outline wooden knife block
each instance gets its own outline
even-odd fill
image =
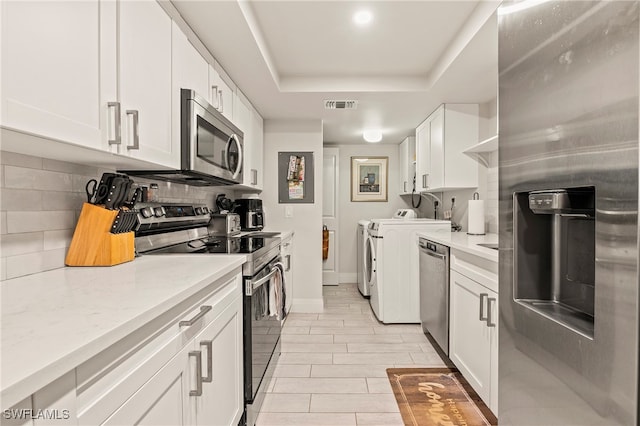
[[[113,222],[119,210],[111,210],[84,202],[65,261],[66,266],[111,266],[130,261],[135,258],[134,241],[134,232],[115,234],[110,233]]]

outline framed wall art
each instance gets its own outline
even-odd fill
[[[351,157],[351,202],[384,202],[388,201],[388,157]]]

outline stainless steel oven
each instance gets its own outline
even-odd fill
[[[245,411],[240,424],[254,426],[280,354],[280,339],[282,323],[285,316],[285,299],[284,266],[281,261],[279,233],[254,232],[249,234],[223,235],[212,235],[206,227],[212,212],[202,206],[145,203],[140,205],[135,244],[138,253],[146,255],[161,254],[187,254],[219,255],[239,253],[246,255],[246,262],[242,265],[243,285],[243,333],[244,353],[243,358]],[[150,212],[163,213],[156,216]]]
[[[253,274],[248,276],[244,270],[244,283],[244,377],[246,412],[245,417],[246,425],[254,426],[266,393],[266,389],[271,379],[280,354],[280,340],[284,305],[284,301],[282,297],[272,300],[274,295],[270,285],[272,280],[283,279],[284,267],[278,249],[266,254],[265,257],[272,259]],[[280,310],[278,315],[273,311],[274,307]]]

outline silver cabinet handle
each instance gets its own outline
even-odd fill
[[[211,87],[212,91],[211,102],[213,103],[215,98],[215,108],[219,110],[219,103],[220,103],[219,99],[218,86],[216,85],[212,85]]]
[[[427,175],[425,174],[423,174],[422,177],[422,187],[425,188],[427,187],[426,180]]]
[[[219,97],[218,101],[219,107],[219,111],[222,113],[224,113],[224,106],[223,99],[222,90],[219,90]]]
[[[126,110],[126,114],[132,116],[133,120],[133,144],[127,146],[127,150],[139,150],[139,112],[136,110]]]
[[[189,357],[195,357],[196,361],[196,390],[190,390],[189,393],[190,396],[202,396],[202,369],[201,364],[202,356],[201,351],[189,351]]]
[[[108,142],[109,145],[121,145],[121,106],[119,102],[108,102],[108,108],[114,108],[114,139],[109,139]]]
[[[257,169],[251,169],[252,177],[251,185],[257,185],[258,183],[258,174]]]
[[[491,305],[492,307],[492,302],[496,302],[496,298],[488,298],[487,305],[487,317],[486,322],[488,327],[494,327],[497,325],[496,324],[492,322],[492,312]]]
[[[407,185],[407,181],[403,181],[403,192],[407,192],[407,188],[406,190]]]
[[[484,299],[489,297],[487,293],[480,293],[480,301],[479,316],[479,320],[482,321],[486,321],[488,317],[485,317],[484,314]]]
[[[287,264],[285,271],[289,271],[291,268],[291,256],[290,254],[285,256],[286,262],[286,266]]]
[[[202,381],[205,382],[212,382],[213,377],[212,370],[212,351],[213,341],[211,340],[200,341],[200,346],[203,346],[207,348],[207,376],[203,377],[202,376]]]
[[[201,306],[200,311],[194,317],[189,320],[184,320],[179,322],[179,327],[186,326],[191,326],[213,308],[209,305],[204,305],[206,306]]]

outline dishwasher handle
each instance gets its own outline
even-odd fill
[[[441,260],[445,260],[446,259],[447,255],[443,254],[439,254],[432,251],[425,243],[421,242],[419,244],[421,251],[430,256],[437,258]]]

